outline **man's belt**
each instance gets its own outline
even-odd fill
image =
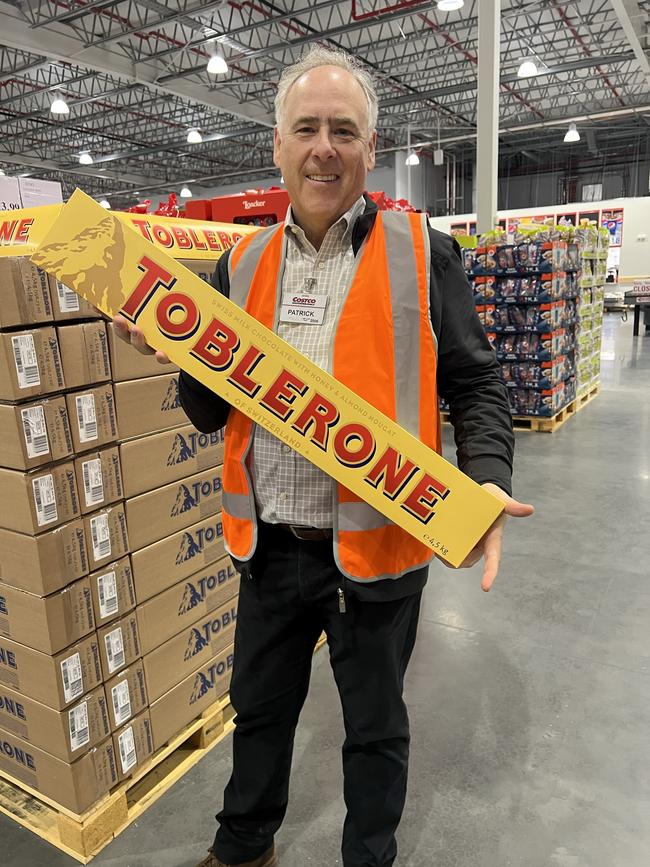
[[[304,541],[318,541],[329,540],[333,538],[333,532],[332,528],[318,528],[295,525],[284,523],[274,525],[290,533],[298,539]]]

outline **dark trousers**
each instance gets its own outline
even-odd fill
[[[236,714],[233,742],[233,773],[224,794],[224,809],[216,817],[220,824],[213,847],[214,855],[227,864],[240,864],[257,858],[270,847],[286,813],[295,729],[308,689],[314,648],[323,629],[327,635],[331,664],[342,703],[346,735],[343,747],[344,796],[347,809],[342,846],[344,867],[391,867],[397,854],[395,832],[401,818],[406,794],[409,745],[409,722],[402,695],[404,677],[416,637],[421,592],[393,601],[368,601],[355,598],[334,563],[331,541],[299,541],[285,530],[262,524],[256,554],[242,574],[235,642],[235,657],[230,696]],[[345,593],[344,607],[340,599],[339,588]]]

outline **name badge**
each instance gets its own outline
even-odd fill
[[[290,292],[283,292],[280,316],[280,322],[312,324],[319,325],[323,323],[328,296],[323,294],[309,295]]]

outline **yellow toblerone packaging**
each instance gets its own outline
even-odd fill
[[[81,192],[76,190],[31,258],[34,262],[111,317],[119,313],[141,328],[149,345],[165,352],[177,365],[429,547],[450,564],[458,567],[503,510],[503,503],[395,423],[367,403],[185,267]],[[328,426],[322,424],[323,408],[328,407]]]

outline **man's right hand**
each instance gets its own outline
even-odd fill
[[[127,320],[122,316],[116,315],[113,320],[115,334],[122,340],[132,346],[143,355],[155,355],[156,360],[161,364],[169,364],[170,360],[164,352],[155,350],[148,345],[140,328],[134,326],[130,328]]]

